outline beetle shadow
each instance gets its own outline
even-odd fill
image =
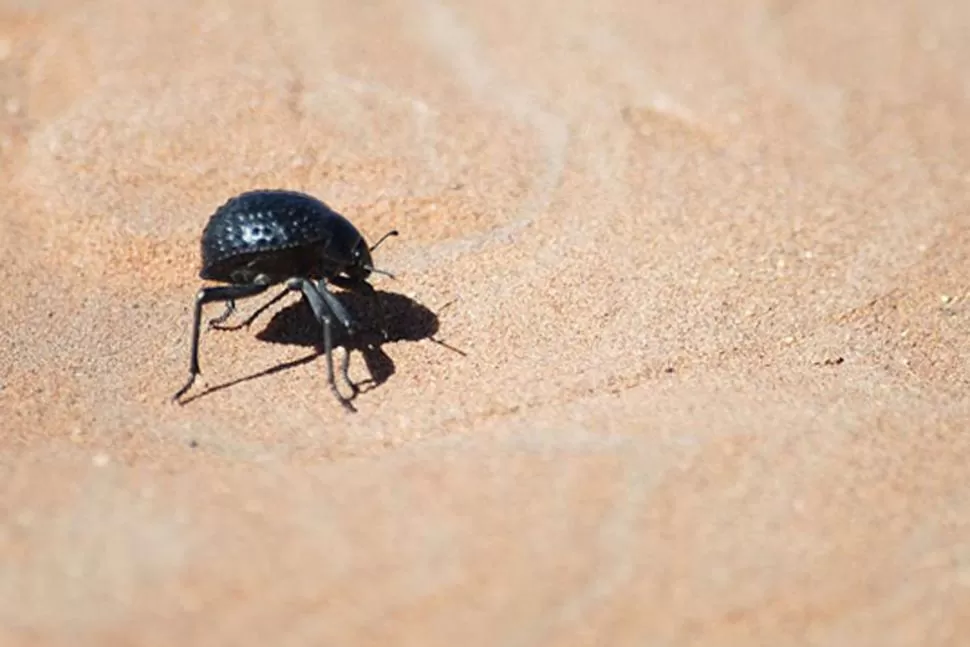
[[[346,404],[353,411],[352,401],[359,395],[366,393],[385,383],[396,371],[395,363],[382,349],[382,344],[403,341],[419,341],[428,339],[464,356],[464,352],[434,337],[440,328],[437,314],[425,306],[406,296],[390,292],[376,291],[386,313],[387,339],[379,332],[376,305],[371,297],[348,291],[336,291],[335,294],[362,328],[352,337],[338,322],[331,325],[335,370],[340,381],[340,350],[349,353],[357,351],[362,355],[369,377],[353,384],[353,394]],[[267,324],[254,336],[259,340],[272,343],[313,347],[312,354],[274,366],[256,373],[208,388],[191,399],[202,397],[242,383],[267,376],[317,360],[325,355],[322,330],[305,298],[300,299],[276,311]],[[208,334],[218,333],[226,334],[246,332],[245,328],[234,331],[209,330]],[[242,321],[245,315],[240,313],[236,316]]]

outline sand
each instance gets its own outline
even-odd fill
[[[400,2],[53,0],[0,5],[0,280],[0,645],[21,645],[483,645],[963,645],[970,641],[970,128],[970,4],[963,2],[742,2],[405,0]],[[390,342],[352,352],[351,375],[362,389],[349,413],[330,394],[310,310],[294,294],[245,330],[204,333],[201,375],[183,407],[169,401],[187,376],[191,311],[199,281],[199,235],[210,212],[237,191],[278,187],[309,191],[349,217],[371,241],[393,227],[402,233],[375,252],[377,265],[397,275],[374,279],[390,310]],[[348,297],[348,307],[368,321],[366,302]],[[240,318],[268,298],[239,302]]]

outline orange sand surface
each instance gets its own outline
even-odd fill
[[[960,0],[662,2],[658,0],[399,0],[5,1],[0,4],[0,559],[0,645],[116,645],[339,646],[968,645],[970,637],[970,3]],[[402,232],[375,252],[377,265],[397,275],[374,279],[390,312],[390,341],[351,355],[351,377],[363,385],[350,413],[328,391],[317,329],[304,302],[292,294],[246,330],[203,333],[200,376],[183,407],[169,400],[187,376],[192,303],[199,286],[199,235],[209,214],[235,192],[277,187],[308,191],[343,213],[372,241],[392,227]],[[367,321],[367,302],[347,296],[347,306]],[[241,318],[270,297],[238,302]]]

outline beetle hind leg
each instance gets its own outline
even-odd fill
[[[215,302],[232,302],[237,299],[255,296],[267,290],[269,285],[260,283],[246,284],[202,288],[197,293],[194,306],[190,355],[189,377],[184,385],[173,395],[172,400],[177,401],[190,389],[200,371],[198,358],[202,310],[205,304]]]

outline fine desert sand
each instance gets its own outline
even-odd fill
[[[662,2],[658,0],[549,1],[123,0],[21,2],[0,2],[0,565],[0,645],[476,646],[970,645],[970,3],[960,0]],[[397,275],[373,279],[389,310],[391,339],[382,345],[345,344],[361,392],[346,412],[327,389],[318,327],[295,294],[244,330],[203,332],[200,376],[182,406],[170,400],[187,376],[191,312],[199,280],[199,235],[210,213],[235,193],[258,188],[305,190],[347,216],[372,241],[393,227],[402,233],[375,251],[377,266]],[[366,322],[368,303],[350,295],[345,303]],[[241,318],[269,298],[238,302]]]

